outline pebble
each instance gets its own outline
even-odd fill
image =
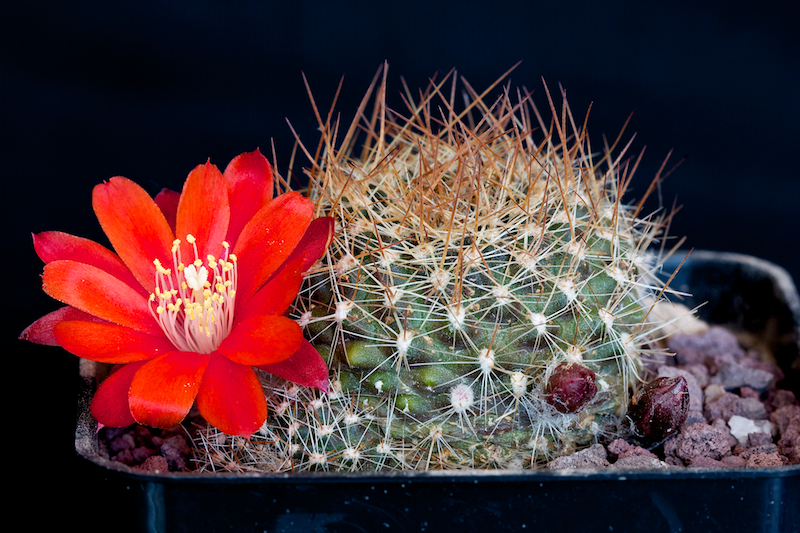
[[[705,405],[703,411],[704,415],[707,420],[713,420],[717,418],[721,418],[727,422],[734,415],[756,420],[766,419],[768,415],[764,405],[758,398],[743,398],[736,394],[730,392],[726,392],[717,399]]]
[[[634,445],[622,439],[616,439],[607,445],[608,455],[618,460],[634,456],[644,456],[656,459],[659,459],[654,453],[642,447]]]
[[[675,353],[678,364],[682,365],[702,363],[706,362],[710,359],[733,360],[741,359],[745,353],[732,333],[720,326],[711,326],[704,333],[696,335],[681,333],[672,336],[667,343],[668,348]]]
[[[571,469],[604,468],[609,466],[606,448],[601,444],[595,444],[590,447],[567,456],[558,457],[546,464],[548,469]]]
[[[771,435],[771,425],[769,420],[755,420],[736,415],[732,415],[727,422],[730,429],[731,433],[737,440],[741,444],[748,444],[749,435],[755,433],[763,433],[767,435]]]
[[[760,453],[752,455],[747,461],[746,466],[750,468],[777,467],[783,466],[787,464],[778,452],[771,453]]]
[[[793,423],[800,424],[800,406],[796,405],[789,405],[778,408],[769,415],[769,420],[776,424],[779,433],[782,434],[786,432]]]
[[[731,390],[746,386],[759,391],[765,390],[770,384],[774,378],[773,374],[767,371],[755,368],[750,368],[735,362],[722,364],[719,368],[718,371],[714,376],[710,378],[710,383],[720,385],[727,390]]]
[[[704,403],[707,404],[715,401],[721,397],[726,392],[723,386],[716,384],[711,384],[705,387],[704,394]]]
[[[664,452],[666,456],[682,460],[685,464],[689,465],[699,457],[707,457],[718,460],[732,451],[725,431],[706,424],[694,423],[681,429],[680,433],[667,440],[664,445]]]
[[[644,455],[631,455],[617,460],[617,461],[608,467],[612,469],[665,469],[671,466],[665,462],[660,460],[656,457],[652,457]]]
[[[134,467],[135,469],[140,470],[156,472],[165,472],[169,471],[169,466],[166,458],[159,455],[155,455],[147,458],[144,462],[139,465]]]

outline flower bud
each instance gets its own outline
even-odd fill
[[[551,375],[545,388],[546,400],[561,413],[574,413],[582,409],[587,403],[593,399],[597,392],[597,387],[595,383],[595,375],[593,371],[579,364],[571,363],[565,363],[558,366]]]
[[[634,424],[638,435],[648,442],[660,442],[677,431],[687,417],[689,405],[689,395],[687,382],[683,376],[673,378],[665,377],[659,378],[645,385],[633,395],[627,414]]]

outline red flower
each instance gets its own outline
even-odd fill
[[[333,230],[332,218],[313,219],[313,205],[296,191],[272,198],[273,178],[268,162],[258,150],[237,156],[222,173],[209,162],[192,170],[180,194],[165,189],[153,199],[140,187],[126,178],[115,177],[93,189],[93,209],[116,254],[95,242],[59,232],[44,232],[33,236],[36,252],[45,263],[42,287],[47,294],[68,305],[38,320],[24,331],[20,338],[43,344],[57,345],[82,358],[120,365],[99,387],[90,407],[94,417],[105,426],[122,427],[135,422],[165,429],[182,422],[195,401],[201,415],[219,430],[232,435],[249,436],[263,425],[268,409],[254,366],[299,384],[327,390],[328,370],[322,358],[303,337],[299,325],[284,315],[299,291],[304,272],[323,254]]]

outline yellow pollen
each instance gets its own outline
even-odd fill
[[[223,252],[220,257],[208,254],[205,262],[199,257],[195,237],[187,234],[186,241],[191,244],[195,256],[185,266],[181,256],[180,239],[175,239],[171,250],[174,270],[164,267],[158,259],[153,261],[155,268],[155,287],[149,298],[152,314],[166,335],[178,350],[211,354],[232,330],[234,314],[237,279],[236,257],[229,253],[230,244],[222,242]]]

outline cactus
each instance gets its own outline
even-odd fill
[[[271,410],[266,425],[248,441],[221,435],[211,428],[198,433],[197,448],[205,451],[203,470],[365,470],[535,467],[552,458],[629,431],[625,414],[630,394],[639,381],[643,358],[652,348],[659,325],[648,322],[650,305],[661,298],[663,289],[654,273],[659,264],[647,249],[663,236],[666,216],[639,217],[640,209],[620,202],[635,167],[607,147],[600,156],[592,150],[584,126],[578,127],[564,97],[559,112],[545,86],[553,119],[545,122],[527,92],[506,90],[493,102],[477,93],[465,83],[465,107],[456,110],[456,81],[433,83],[415,102],[407,91],[408,118],[385,108],[385,75],[381,84],[374,81],[349,129],[321,120],[322,138],[316,156],[303,147],[311,162],[308,192],[320,215],[337,216],[337,230],[326,256],[311,270],[292,313],[330,367],[331,392],[327,395],[263,376]],[[375,86],[378,90],[372,113],[364,112]]]

